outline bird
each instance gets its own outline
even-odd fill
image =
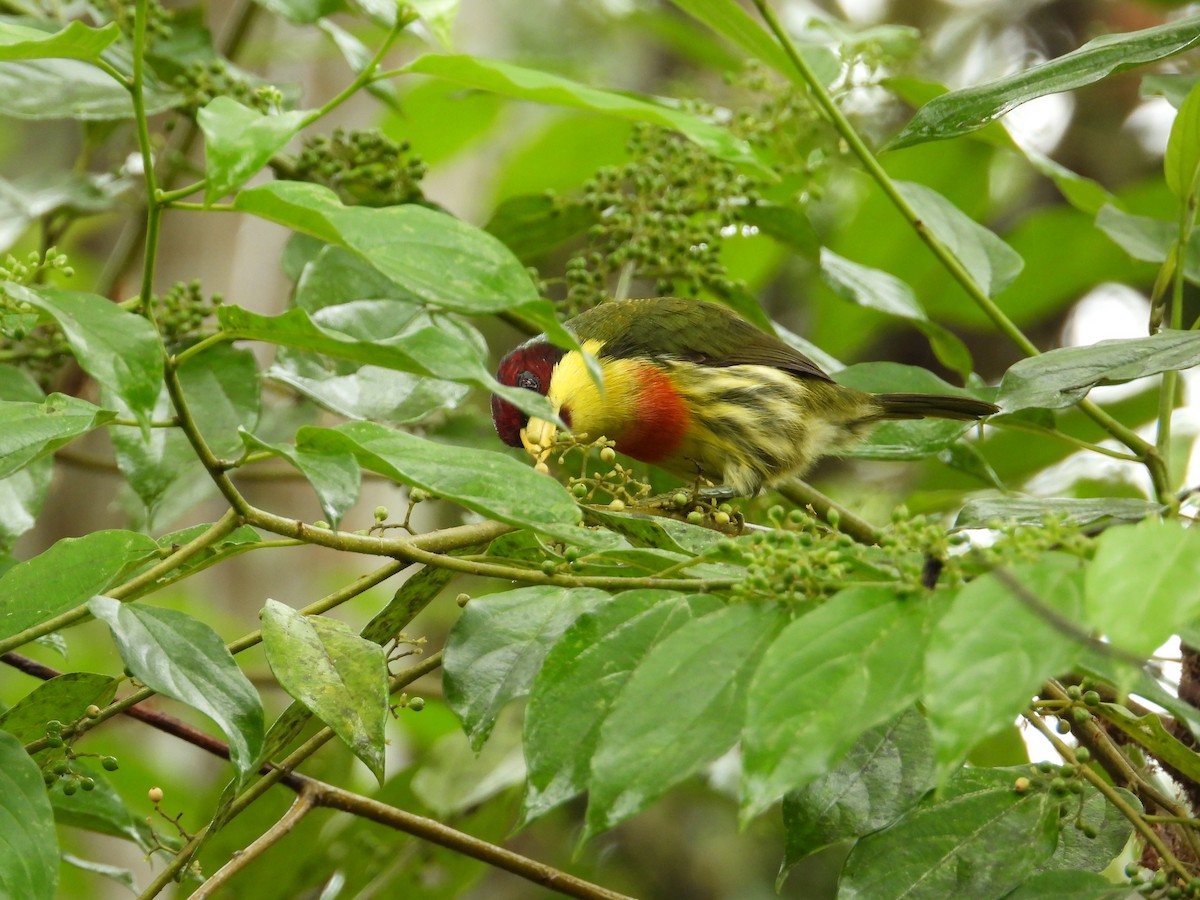
[[[966,396],[917,393],[870,393],[837,383],[809,358],[726,307],[711,302],[672,297],[604,301],[563,323],[584,351],[595,357],[604,379],[597,385],[580,350],[564,350],[540,335],[521,344],[501,359],[497,381],[544,395],[560,419],[577,439],[609,438],[623,455],[663,468],[685,480],[706,481],[722,497],[753,497],[766,487],[803,474],[819,459],[846,449],[882,420],[932,417],[973,421],[1000,411],[994,404]],[[494,426],[501,441],[544,457],[558,432],[554,423],[528,415],[495,394],[490,401]]]

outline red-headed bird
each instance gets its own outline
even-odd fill
[[[605,302],[563,323],[585,350],[595,356],[603,374],[603,391],[592,380],[581,353],[558,348],[540,335],[509,352],[498,367],[499,382],[543,394],[573,434],[592,440],[604,436],[614,441],[616,450],[638,460],[657,465],[685,479],[706,478],[733,495],[752,496],[765,486],[802,474],[816,461],[855,442],[880,420],[934,417],[972,421],[999,411],[994,404],[961,396],[906,393],[873,394],[836,383],[810,359],[720,305],[675,297]],[[553,424],[527,416],[509,403],[493,395],[491,414],[499,437],[510,446],[548,446],[556,433]]]

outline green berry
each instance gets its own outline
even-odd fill
[[[425,706],[425,700],[421,697],[412,697],[407,703],[407,708],[414,712],[419,712],[423,710]]]
[[[101,758],[101,766],[107,771],[116,771],[119,767],[118,761],[115,757],[109,756],[105,756]]]
[[[95,782],[93,778],[86,776],[79,777],[79,785],[86,793],[95,789]]]
[[[62,788],[63,794],[67,796],[72,796],[78,791],[78,787],[75,781],[64,781]]]
[[[1091,714],[1086,708],[1080,707],[1074,707],[1071,712],[1071,716],[1075,723],[1082,724],[1087,722],[1091,719]]]
[[[571,489],[574,496],[578,499],[582,499],[588,495],[588,489],[586,485],[582,483],[577,483]]]
[[[675,507],[681,509],[687,505],[690,498],[685,492],[678,492],[672,497],[672,502]]]
[[[1089,706],[1096,706],[1101,702],[1101,698],[1098,692],[1090,690],[1084,693],[1082,697],[1084,703]]]
[[[1073,700],[1077,700],[1081,698],[1083,692],[1081,686],[1073,684],[1067,687],[1066,692],[1069,698]]]
[[[1077,760],[1081,763],[1088,763],[1091,759],[1091,754],[1089,748],[1080,746],[1076,749],[1075,754]]]
[[[1056,731],[1060,734],[1066,734],[1070,732],[1070,722],[1063,718],[1059,718],[1056,724]]]
[[[387,508],[381,505],[376,507],[374,511],[374,516],[375,520],[381,522],[386,520],[389,516],[389,512]]]

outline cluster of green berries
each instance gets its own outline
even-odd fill
[[[424,199],[420,184],[426,173],[426,164],[413,154],[408,142],[396,142],[377,130],[345,131],[338,129],[328,136],[320,135],[308,139],[287,176],[292,179],[322,184],[334,190],[346,204],[382,207],[418,202]]]
[[[10,360],[16,361],[45,387],[49,386],[53,374],[70,354],[69,346],[59,326],[55,322],[43,321],[44,317],[38,310],[0,289],[0,348]],[[51,247],[43,254],[31,252],[23,260],[8,254],[0,267],[0,281],[10,281],[24,286],[43,282],[47,274],[53,272],[68,278],[74,274],[67,257]]]
[[[1038,525],[1018,525],[997,520],[988,523],[987,528],[997,536],[990,546],[978,548],[974,555],[985,570],[1000,565],[1035,561],[1050,550],[1071,554],[1083,558],[1089,558],[1094,554],[1095,541],[1063,515],[1046,515]]]
[[[1166,898],[1172,900],[1179,898],[1200,898],[1200,878],[1194,878],[1185,884],[1172,879],[1165,869],[1153,870],[1143,867],[1139,862],[1129,862],[1124,869],[1124,873],[1129,880],[1129,885],[1142,896],[1150,898]]]
[[[721,542],[717,551],[740,559],[747,575],[730,591],[735,599],[745,601],[772,601],[794,606],[827,598],[845,586],[845,582],[860,568],[858,560],[869,549],[857,544],[847,535],[832,531],[808,527],[811,517],[799,510],[793,510],[784,518],[781,509],[777,507],[770,512],[779,514],[776,520],[786,522],[791,528],[777,528]]]
[[[641,481],[633,470],[616,461],[615,443],[603,436],[592,442],[580,442],[570,435],[561,433],[556,436],[555,451],[562,450],[557,459],[560,465],[565,464],[568,452],[577,449],[582,450],[582,461],[579,475],[570,477],[567,484],[569,490],[579,502],[596,505],[605,504],[613,511],[620,511],[637,504],[648,496],[652,488],[648,483]],[[601,465],[589,473],[589,462],[593,449]]]
[[[43,253],[32,251],[22,260],[8,253],[0,267],[0,281],[9,281],[24,285],[28,285],[44,281],[47,274],[56,273],[64,277],[71,277],[74,273],[67,256],[59,252],[56,247],[50,247]]]
[[[171,79],[171,86],[185,97],[180,109],[190,117],[218,96],[227,96],[263,114],[275,112],[281,107],[283,100],[281,92],[273,86],[256,85],[234,70],[229,62],[220,58],[191,62]]]
[[[95,756],[95,754],[77,754],[73,752],[64,733],[66,726],[60,720],[52,720],[46,723],[44,742],[49,749],[63,751],[63,756],[56,755],[43,766],[43,779],[48,788],[60,783],[64,795],[70,796],[80,791],[89,792],[95,789],[96,783],[94,778],[72,766],[72,761],[80,756]],[[116,771],[120,766],[115,757],[109,756],[99,756],[101,767],[107,771]],[[101,711],[98,706],[93,705],[88,707],[85,716],[92,718],[98,717]]]
[[[1082,767],[1090,761],[1090,752],[1085,747],[1078,747],[1075,753],[1077,764],[1064,763],[1060,764],[1045,761],[1029,767],[1029,776],[1019,776],[1014,780],[1013,789],[1017,794],[1025,794],[1035,791],[1047,791],[1058,800],[1058,813],[1060,820],[1071,819],[1071,824],[1088,839],[1095,839],[1099,833],[1098,826],[1084,818],[1087,783],[1081,774]]]
[[[584,186],[581,201],[599,220],[588,232],[588,245],[566,263],[566,311],[572,315],[594,305],[612,293],[615,283],[622,278],[650,282],[658,295],[677,293],[698,294],[702,289],[721,295],[735,288],[719,258],[723,230],[739,227],[738,210],[758,200],[758,183],[731,163],[716,158],[702,148],[666,129],[639,123],[628,144],[630,162],[601,169]]]
[[[146,7],[146,35],[148,44],[152,45],[155,40],[165,40],[171,36],[174,13],[166,9],[159,0],[148,0]],[[134,27],[136,3],[129,0],[104,0],[103,5],[126,39],[132,39]]]
[[[164,295],[157,295],[153,298],[158,324],[164,340],[168,346],[176,346],[202,337],[204,324],[223,303],[222,295],[215,293],[205,298],[200,280],[175,283]]]

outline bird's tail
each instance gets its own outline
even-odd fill
[[[999,407],[991,403],[963,396],[913,393],[877,394],[875,399],[882,405],[882,418],[889,419],[939,418],[965,420],[975,420],[999,412]]]

